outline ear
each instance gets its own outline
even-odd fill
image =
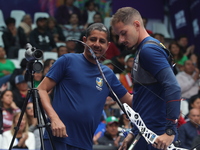
[[[140,22],[137,20],[136,19],[133,23],[133,25],[137,28],[141,26]]]
[[[84,43],[88,40],[87,39],[84,35],[82,39]]]
[[[106,51],[107,51],[110,45],[110,42],[108,42],[108,45]]]

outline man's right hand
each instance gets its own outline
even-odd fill
[[[134,138],[134,135],[130,133],[129,133],[125,139],[124,140],[122,144],[119,148],[118,150],[127,150],[129,145],[130,145]]]
[[[68,137],[66,130],[66,128],[62,121],[58,118],[54,119],[51,119],[51,127],[53,135],[53,136],[65,138],[66,137]]]

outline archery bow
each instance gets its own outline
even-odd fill
[[[73,39],[70,40],[72,41],[79,42],[85,46],[87,47],[90,52],[92,56],[95,60],[97,64],[99,70],[106,84],[113,95],[116,99],[116,101],[121,109],[126,115],[132,123],[136,125],[140,132],[143,137],[144,137],[148,144],[154,144],[154,142],[158,136],[157,134],[156,134],[152,131],[148,129],[141,118],[139,114],[135,112],[132,108],[125,103],[122,106],[122,104],[117,96],[111,87],[106,78],[100,66],[100,64],[94,52],[90,46],[83,42],[79,40]],[[171,150],[187,150],[187,149],[175,147],[173,143],[166,149]],[[129,150],[133,149],[132,148],[132,146],[130,146]],[[137,140],[139,140],[139,135]]]
[[[141,134],[147,142],[149,144],[154,144],[154,142],[158,136],[157,134],[156,134],[152,131],[147,128],[139,114],[140,113],[136,113],[130,106],[127,106],[129,105],[125,103],[123,104],[124,110],[125,110],[127,115],[128,115],[129,120],[136,125],[136,126],[139,130]],[[187,149],[175,147],[173,143],[172,144],[168,146],[167,150],[185,150]],[[134,146],[130,146],[129,150],[132,150],[132,147]],[[136,144],[134,143],[133,143],[134,145]]]

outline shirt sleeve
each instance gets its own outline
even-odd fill
[[[164,88],[165,94],[165,98],[164,100],[166,104],[166,118],[167,122],[166,125],[166,129],[173,129],[176,133],[177,131],[177,124],[180,113],[180,105],[181,91],[180,87],[172,70],[170,67],[169,67],[162,70],[157,74],[156,78],[159,83],[161,83],[163,88]]]

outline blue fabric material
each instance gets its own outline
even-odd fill
[[[4,84],[8,82],[10,79],[11,75],[7,75],[0,78],[0,87]]]
[[[187,148],[188,149],[192,147],[192,143],[194,139],[194,138],[198,136],[197,128],[189,121],[187,123],[182,125],[183,126],[180,126],[178,130],[179,134],[179,139],[181,143],[181,147],[183,148]],[[199,126],[199,130],[200,132],[200,128]]]
[[[147,127],[158,135],[165,133],[165,128],[172,128],[176,133],[177,131],[175,122],[166,120],[167,118],[173,120],[178,119],[180,112],[180,88],[177,82],[167,58],[168,58],[167,53],[160,47],[154,44],[145,44],[140,52],[140,56],[139,60],[142,67],[147,71],[154,76],[154,78],[159,82],[152,84],[146,85],[134,84],[134,88],[133,109],[140,114],[140,115]],[[159,43],[159,41],[151,37],[146,37],[140,44],[138,50],[142,44],[148,40],[153,40]],[[135,128],[133,130],[135,135],[139,131]],[[139,141],[138,144],[145,144]],[[177,100],[179,101],[172,101]]]
[[[60,57],[53,65],[46,76],[54,80],[57,84],[55,88],[54,98],[52,103],[53,107],[63,122],[66,126],[68,137],[66,138],[62,138],[54,137],[54,139],[76,147],[87,149],[92,149],[93,142],[92,139],[95,131],[99,123],[102,113],[105,102],[107,96],[114,98],[107,86],[103,80],[101,75],[98,69],[97,65],[93,64],[86,60],[83,54],[74,54],[66,54]],[[121,84],[111,69],[110,70],[107,66],[101,65],[103,71],[107,80],[118,97],[119,99],[125,95],[127,91]]]
[[[53,141],[53,143],[55,147],[56,150],[83,150],[85,149],[75,147],[68,145],[65,143],[64,143],[57,141]],[[51,144],[50,140],[46,140],[48,139],[44,140],[44,146],[46,150],[53,150]]]

